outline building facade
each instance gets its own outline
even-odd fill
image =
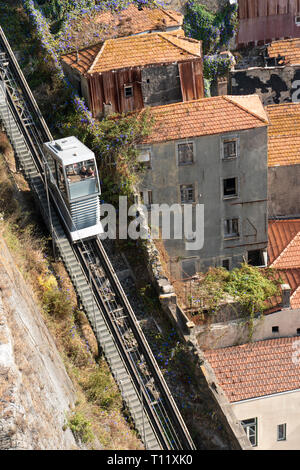
[[[239,10],[239,31],[237,37],[237,44],[240,46],[269,43],[273,40],[289,38],[295,38],[300,37],[300,4],[299,0],[238,0]]]
[[[298,450],[300,446],[299,436],[300,416],[300,379],[299,336],[293,336],[253,342],[236,346],[204,351],[205,358],[214,371],[217,383],[224,392],[236,417],[240,421],[251,444],[253,450]]]
[[[203,227],[204,243],[202,248],[195,250],[187,249],[187,242],[196,237],[186,232],[182,238],[165,240],[164,244],[169,256],[171,275],[176,278],[186,278],[211,266],[223,266],[230,269],[245,261],[258,265],[266,265],[266,251],[268,239],[267,224],[267,117],[258,97],[225,97],[218,97],[160,107],[153,109],[155,128],[141,149],[144,158],[148,155],[147,167],[139,187],[141,199],[149,208],[152,204],[167,204],[191,205],[195,219],[196,206],[200,204],[204,209]]]
[[[170,103],[203,98],[204,94],[202,53],[201,42],[190,38],[186,38],[182,30],[171,33],[149,33],[108,40],[103,43],[63,56],[62,63],[65,73],[75,88],[85,99],[94,117],[99,117],[107,113],[119,113],[139,110],[147,106],[156,106]]]

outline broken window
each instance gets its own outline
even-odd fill
[[[239,222],[238,218],[234,218],[232,219],[228,219],[224,220],[224,238],[240,237],[239,236]]]
[[[141,149],[140,148],[140,152],[137,158],[138,162],[142,164],[144,168],[151,168],[151,148],[149,147]]]
[[[189,164],[193,163],[193,145],[192,141],[187,143],[181,143],[177,145],[178,157],[178,165],[182,165]]]
[[[256,446],[257,446],[257,418],[251,418],[253,419],[249,419],[241,421],[241,423],[250,442],[253,447]]]
[[[238,185],[237,183],[238,181],[236,177],[232,178],[228,178],[223,180],[223,195],[224,197],[228,197],[237,196],[238,190]]]
[[[187,203],[191,203],[195,202],[194,189],[194,185],[192,184],[190,185],[181,185],[180,188],[181,202],[182,204]]]
[[[223,153],[224,159],[235,158],[237,157],[237,140],[235,139],[236,140],[230,139],[232,140],[224,140],[223,143]]]
[[[125,86],[124,89],[125,98],[128,98],[133,96],[133,86]]]
[[[251,250],[249,251],[248,252],[248,264],[254,266],[263,266],[265,265],[263,255],[263,251],[261,250]]]
[[[230,269],[230,259],[226,259],[222,260],[222,267],[229,271]]]

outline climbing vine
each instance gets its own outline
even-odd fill
[[[186,7],[186,13],[184,19],[183,27],[186,34],[188,36],[202,41],[204,54],[214,54],[219,50],[221,46],[228,46],[230,39],[233,37],[237,27],[238,22],[237,17],[237,5],[228,4],[220,11],[214,15],[205,6],[201,4],[201,0],[188,0]]]

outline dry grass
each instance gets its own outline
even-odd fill
[[[50,332],[62,357],[68,373],[74,385],[78,399],[78,408],[84,417],[91,422],[91,428],[95,438],[105,449],[120,449],[125,450],[142,449],[143,445],[132,428],[128,425],[122,411],[122,399],[108,368],[105,362],[98,359],[98,345],[84,313],[78,310],[77,298],[72,285],[62,263],[53,261],[46,239],[38,225],[34,223],[38,216],[32,200],[28,195],[28,188],[26,183],[20,175],[15,175],[18,179],[17,185],[26,189],[22,192],[17,191],[15,183],[8,171],[6,163],[0,155],[0,211],[2,219],[0,223],[0,233],[4,238],[13,256],[15,263],[33,290],[35,303],[41,306],[45,322]],[[49,302],[45,304],[45,288],[40,284],[40,279],[47,279],[50,273],[55,275],[58,283],[59,295],[52,298],[58,302],[56,316],[49,308]],[[30,385],[32,370],[30,358],[24,355],[24,342],[16,333],[14,348],[25,382]],[[98,374],[106,378],[112,397],[104,407],[99,400],[99,393],[92,394],[93,385],[89,377],[94,377]],[[60,309],[64,309],[66,305],[68,312],[60,315]]]

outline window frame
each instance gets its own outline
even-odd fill
[[[240,136],[237,134],[229,134],[227,135],[222,135],[220,138],[220,157],[222,161],[233,161],[240,157]],[[236,155],[234,156],[229,157],[225,157],[224,147],[224,143],[227,141],[235,141],[236,143]]]
[[[138,163],[144,167],[142,168],[151,169],[152,169],[152,147],[150,146],[146,146],[144,147],[140,147],[137,149],[139,153],[139,155],[137,158]],[[146,151],[149,151],[149,161],[141,161],[140,162],[139,157],[143,152],[146,153]]]
[[[258,443],[258,429],[257,416],[256,418],[246,419],[241,421],[241,425],[242,425],[245,432],[252,446],[253,447],[257,447]],[[249,428],[252,426],[254,426],[254,435],[255,441],[254,445],[251,441],[251,437],[253,437],[253,435],[251,436],[249,432]]]
[[[221,178],[222,190],[222,194],[223,200],[231,199],[240,197],[239,196],[239,177],[237,176],[231,176],[227,177],[223,177]],[[225,180],[229,180],[230,179],[235,179],[236,181],[236,192],[235,194],[225,195],[224,192],[224,184]]]
[[[277,426],[277,441],[286,441],[287,439],[286,435],[287,423],[283,423],[278,425]],[[284,437],[280,438],[279,433],[280,426],[283,426],[283,436]]]
[[[195,184],[193,183],[189,184],[182,184],[179,186],[180,198],[180,204],[195,204],[196,200],[195,188]],[[182,198],[182,193],[183,187],[185,187],[184,190],[188,191],[190,190],[186,188],[188,187],[192,187],[193,193],[193,200],[191,201],[187,200],[183,201]]]
[[[177,165],[178,167],[185,166],[193,165],[195,162],[195,142],[192,140],[186,140],[182,141],[176,142],[175,146],[176,148],[176,157]],[[180,162],[179,157],[179,146],[182,145],[188,145],[191,144],[192,146],[192,161],[190,162]]]
[[[239,239],[240,237],[240,226],[241,226],[239,217],[234,217],[230,218],[224,218],[223,221],[223,239],[226,240]],[[231,226],[232,228],[232,223],[233,221],[237,221],[238,229],[237,234],[235,234],[232,232],[226,236],[225,231],[225,224],[228,220],[229,221],[231,222]]]
[[[133,92],[133,85],[124,85],[124,97],[125,99],[132,98],[134,93]],[[126,96],[126,89],[131,89],[131,94],[128,96]]]

